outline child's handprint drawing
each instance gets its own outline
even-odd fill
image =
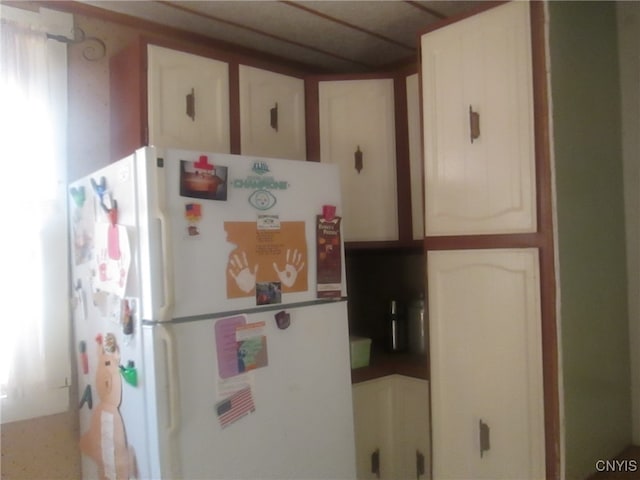
[[[282,284],[287,287],[291,287],[295,284],[298,274],[304,267],[305,263],[304,263],[302,254],[296,249],[294,249],[292,254],[290,249],[286,249],[286,264],[282,270],[279,269],[277,263],[273,261],[273,267],[277,274]]]
[[[233,254],[229,260],[229,273],[234,279],[237,285],[243,292],[248,293],[252,291],[255,287],[256,281],[256,277],[259,265],[255,264],[253,273],[249,267],[246,252],[242,252],[242,257],[240,258],[238,254]]]

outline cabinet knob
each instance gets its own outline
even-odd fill
[[[375,474],[377,478],[380,478],[380,451],[381,450],[377,449],[371,454],[371,472]]]
[[[195,121],[195,93],[193,88],[192,88],[190,93],[186,95],[186,115],[194,121]]]
[[[356,152],[354,152],[355,166],[355,168],[359,174],[362,169],[363,169],[363,152],[361,151],[359,146],[358,145]]]
[[[423,453],[422,453],[418,450],[416,450],[416,479],[419,480],[420,476],[424,475],[425,473],[425,457]]]
[[[488,425],[481,420],[479,420],[479,425],[480,447],[480,455],[482,459],[484,452],[490,450],[490,430]]]
[[[475,140],[480,137],[480,113],[473,111],[472,106],[469,106],[469,114],[470,132],[470,136],[471,144]]]
[[[270,110],[270,125],[277,133],[278,129],[278,103],[276,102],[274,108],[273,106]]]

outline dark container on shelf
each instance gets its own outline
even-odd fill
[[[400,310],[396,300],[391,300],[387,314],[386,323],[386,349],[390,352],[405,352],[407,349],[407,330],[406,321]]]

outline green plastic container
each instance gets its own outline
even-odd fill
[[[350,336],[350,352],[351,368],[354,369],[368,366],[370,359],[371,339],[366,337]]]

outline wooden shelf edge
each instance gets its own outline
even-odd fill
[[[351,370],[351,376],[352,384],[360,383],[366,381],[390,375],[397,374],[425,380],[429,380],[428,356],[424,355],[401,353],[396,354],[379,352],[372,352],[371,358],[369,366],[359,368]]]

